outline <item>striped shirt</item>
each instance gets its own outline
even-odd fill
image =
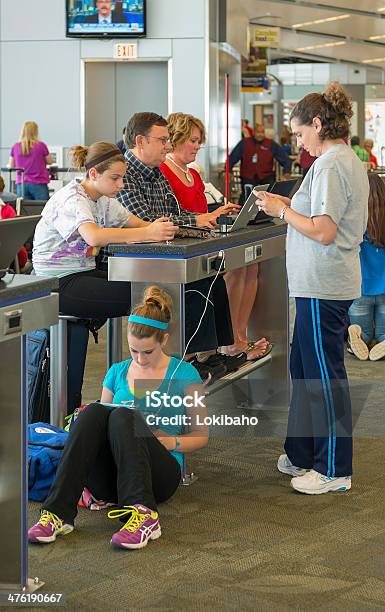
[[[196,226],[196,215],[185,211],[181,208],[176,197],[173,192],[169,183],[158,167],[153,168],[148,166],[143,163],[128,149],[125,154],[127,162],[127,170],[124,179],[124,185],[117,197],[118,201],[132,213],[142,219],[151,222],[161,217],[169,217],[175,225],[187,225]]]

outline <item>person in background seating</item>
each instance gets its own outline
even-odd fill
[[[362,296],[354,300],[349,310],[350,325],[348,329],[348,352],[353,353],[358,359],[376,361],[385,357],[385,184],[382,178],[376,173],[368,172],[368,178],[370,187],[368,205],[368,225],[361,244],[360,257],[362,277]]]
[[[247,119],[242,119],[242,133],[243,137],[254,137],[254,130],[250,127],[249,122]]]
[[[237,162],[241,161],[240,172],[242,191],[239,202],[243,205],[245,197],[244,188],[246,184],[254,186],[258,185],[271,183],[275,181],[274,159],[284,168],[284,178],[290,177],[291,169],[291,161],[287,154],[280,145],[273,140],[266,138],[265,133],[265,129],[263,125],[257,124],[254,138],[243,138],[236,146],[230,154],[229,163],[230,172]]]
[[[280,137],[280,144],[284,151],[289,155],[291,154],[292,146],[292,135],[287,125],[283,125]]]
[[[374,142],[372,139],[365,139],[364,144],[364,148],[367,152],[369,157],[369,161],[371,165],[371,169],[375,169],[378,165],[377,157],[373,154],[373,150]]]
[[[369,160],[369,155],[367,151],[363,148],[360,145],[360,140],[358,136],[353,136],[350,141],[351,146],[353,150],[359,158],[360,160],[364,162],[368,162]]]
[[[124,139],[126,128],[126,126],[125,126],[122,131],[122,139],[121,139],[116,143],[118,147],[121,151],[123,155],[124,155],[127,149],[125,144]]]
[[[39,139],[38,125],[32,121],[28,121],[23,124],[20,136],[20,140],[12,147],[8,164],[11,169],[15,167],[24,169],[24,195],[22,192],[22,177],[20,172],[17,173],[17,193],[18,197],[22,196],[27,199],[36,200],[43,200],[47,201],[49,197],[48,184],[50,180],[49,173],[46,166],[53,163],[53,159],[49,152],[47,145]]]
[[[12,218],[16,216],[16,212],[14,208],[9,204],[3,201],[2,196],[5,186],[3,178],[0,175],[0,219],[7,219]],[[27,272],[26,266],[27,262],[31,268],[31,264],[28,261],[28,254],[25,246],[22,246],[18,254],[18,261],[21,272]]]
[[[18,197],[16,193],[5,191],[5,183],[3,178],[0,174],[0,197],[4,203],[8,204],[9,203],[16,203],[17,197]]]

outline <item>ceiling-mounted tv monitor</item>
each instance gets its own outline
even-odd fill
[[[66,0],[66,33],[68,37],[112,38],[123,37],[125,38],[146,36],[146,0]]]

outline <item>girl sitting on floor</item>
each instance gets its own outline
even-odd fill
[[[132,358],[113,365],[104,379],[101,401],[89,405],[81,412],[70,432],[56,477],[42,509],[40,519],[28,532],[30,543],[51,543],[59,534],[64,535],[73,531],[78,501],[85,486],[96,498],[117,503],[118,509],[109,512],[109,518],[120,518],[125,524],[111,537],[112,546],[128,549],[143,548],[150,539],[159,539],[161,532],[157,504],[167,500],[174,494],[180,482],[183,454],[203,448],[208,442],[208,427],[202,424],[207,411],[202,401],[204,394],[202,382],[197,371],[191,364],[169,356],[165,351],[169,336],[168,330],[172,311],[172,302],[169,295],[154,285],[145,291],[143,302],[133,310],[128,323],[128,343]],[[190,433],[183,433],[183,425],[189,425]],[[170,424],[170,417],[176,417],[177,424]]]

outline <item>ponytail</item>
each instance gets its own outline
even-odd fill
[[[173,307],[172,300],[168,293],[157,286],[150,286],[145,290],[142,302],[131,311],[133,315],[155,320],[164,323],[169,323],[171,319]],[[166,331],[140,323],[128,322],[128,332],[137,338],[145,338],[154,337],[159,342],[163,341]]]
[[[106,142],[97,142],[87,147],[79,145],[73,146],[70,150],[70,155],[72,166],[76,169],[80,171],[86,170],[88,176],[88,170],[92,167],[94,167],[100,175],[107,170],[113,163],[118,162],[125,163],[125,159],[120,149],[115,144]]]

